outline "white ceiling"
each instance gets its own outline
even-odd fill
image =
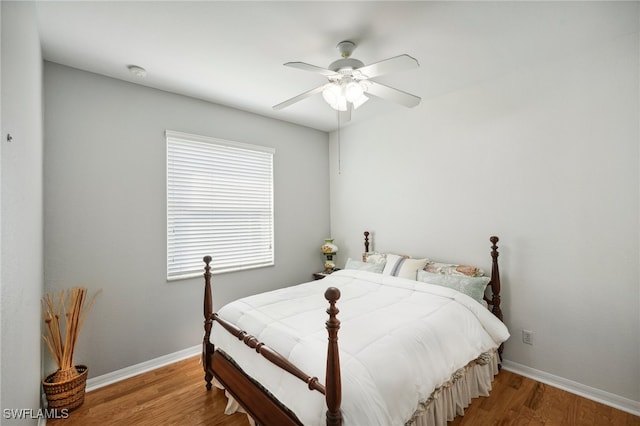
[[[486,79],[495,78],[615,37],[637,30],[637,17],[631,17],[627,24],[614,17],[609,3],[589,2],[388,2],[286,1],[282,2],[158,1],[57,2],[43,1],[36,4],[44,59],[84,70],[156,88],[327,131],[337,129],[337,114],[317,95],[277,112],[271,106],[326,82],[324,76],[282,66],[287,61],[301,61],[324,67],[339,57],[336,45],[340,40],[352,40],[358,44],[353,56],[367,64],[405,53],[420,61],[420,69],[382,76],[376,80],[422,97],[422,102]],[[353,113],[353,122],[400,113],[405,108],[375,98]],[[131,63],[147,69],[146,78],[136,77],[126,70]]]

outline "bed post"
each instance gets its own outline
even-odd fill
[[[500,295],[501,287],[500,277],[498,263],[498,258],[499,254],[497,250],[497,243],[500,239],[496,236],[491,236],[490,240],[492,244],[492,249],[491,253],[492,261],[491,284],[492,292],[492,313],[502,321],[503,320],[503,316],[500,305],[501,301]]]
[[[203,340],[202,362],[205,374],[206,389],[211,391],[213,375],[211,363],[214,347],[210,340],[210,336],[213,322],[212,317],[213,311],[212,302],[210,262],[212,261],[212,256],[206,256],[202,259],[205,263],[205,268],[204,276],[205,280],[204,299],[204,328],[205,332]]]
[[[363,262],[367,262],[367,255],[369,251],[369,237],[370,233],[368,231],[364,231],[364,251],[362,254],[362,260]]]
[[[341,400],[341,383],[340,364],[338,342],[338,331],[340,327],[340,322],[336,316],[339,311],[335,306],[336,302],[340,297],[340,291],[334,287],[329,287],[325,293],[325,298],[329,301],[330,307],[326,310],[329,315],[329,319],[326,323],[326,327],[328,332],[328,344],[326,374],[326,393],[325,397],[327,406],[326,421],[327,426],[338,426],[342,425],[342,415],[340,410]]]
[[[491,281],[490,283],[492,291],[492,297],[491,301],[492,309],[492,313],[503,322],[503,314],[501,308],[501,298],[500,294],[501,288],[500,276],[498,264],[498,256],[499,256],[497,243],[500,239],[496,236],[491,236],[490,240],[492,244],[491,250],[492,264]],[[498,355],[502,361],[502,353],[504,348],[504,344],[501,344],[498,349]]]

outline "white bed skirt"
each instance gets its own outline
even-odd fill
[[[473,398],[481,396],[488,396],[491,389],[494,376],[499,373],[499,357],[496,351],[483,355],[455,373],[449,382],[435,390],[425,402],[421,403],[412,417],[404,426],[445,426],[458,415],[464,415],[464,409],[470,405]]]
[[[449,381],[434,391],[427,400],[419,404],[411,419],[405,423],[405,426],[445,426],[458,415],[464,415],[464,409],[471,405],[472,399],[482,396],[488,396],[491,390],[493,378],[499,371],[499,357],[496,351],[484,354],[455,373]],[[225,391],[228,402],[224,413],[228,415],[238,412],[243,413],[245,412],[229,393]],[[214,383],[217,388],[224,389],[222,385],[214,379]],[[255,423],[251,417],[247,416],[250,425],[255,426]]]

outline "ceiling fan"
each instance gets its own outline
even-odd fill
[[[367,65],[350,56],[357,45],[351,41],[342,41],[336,46],[342,57],[331,63],[327,69],[302,62],[286,62],[285,66],[313,72],[323,75],[328,79],[327,83],[296,96],[274,106],[273,109],[279,110],[321,92],[326,102],[337,111],[346,111],[348,120],[352,109],[356,109],[367,101],[372,96],[392,101],[407,107],[414,107],[420,103],[422,98],[371,80],[373,78],[387,73],[418,68],[419,64],[416,59],[408,55],[404,54]]]

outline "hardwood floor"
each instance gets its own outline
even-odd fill
[[[448,426],[519,425],[528,425],[532,426],[547,425],[567,426],[571,425],[588,426],[640,426],[640,418],[627,413],[562,390],[519,375],[508,371],[502,370],[495,378],[490,396],[485,398],[481,397],[473,401],[470,407],[466,408],[464,417],[459,417],[450,422]]]
[[[67,419],[51,419],[46,422],[51,426],[94,425],[200,425],[245,426],[249,424],[244,414],[224,415],[226,400],[223,392],[215,389],[209,392],[205,390],[202,367],[197,356],[87,393],[83,405],[70,413]],[[640,426],[640,418],[504,370],[496,376],[491,397],[475,399],[463,416],[453,420],[448,426],[523,425],[537,426],[541,425]]]
[[[249,424],[245,414],[236,414],[229,416],[224,414],[227,400],[223,391],[214,388],[210,391],[206,391],[203,369],[197,356],[122,381],[87,393],[84,404],[70,413],[67,419],[47,420],[47,426],[134,425],[179,425],[183,426],[208,425],[245,426]]]

